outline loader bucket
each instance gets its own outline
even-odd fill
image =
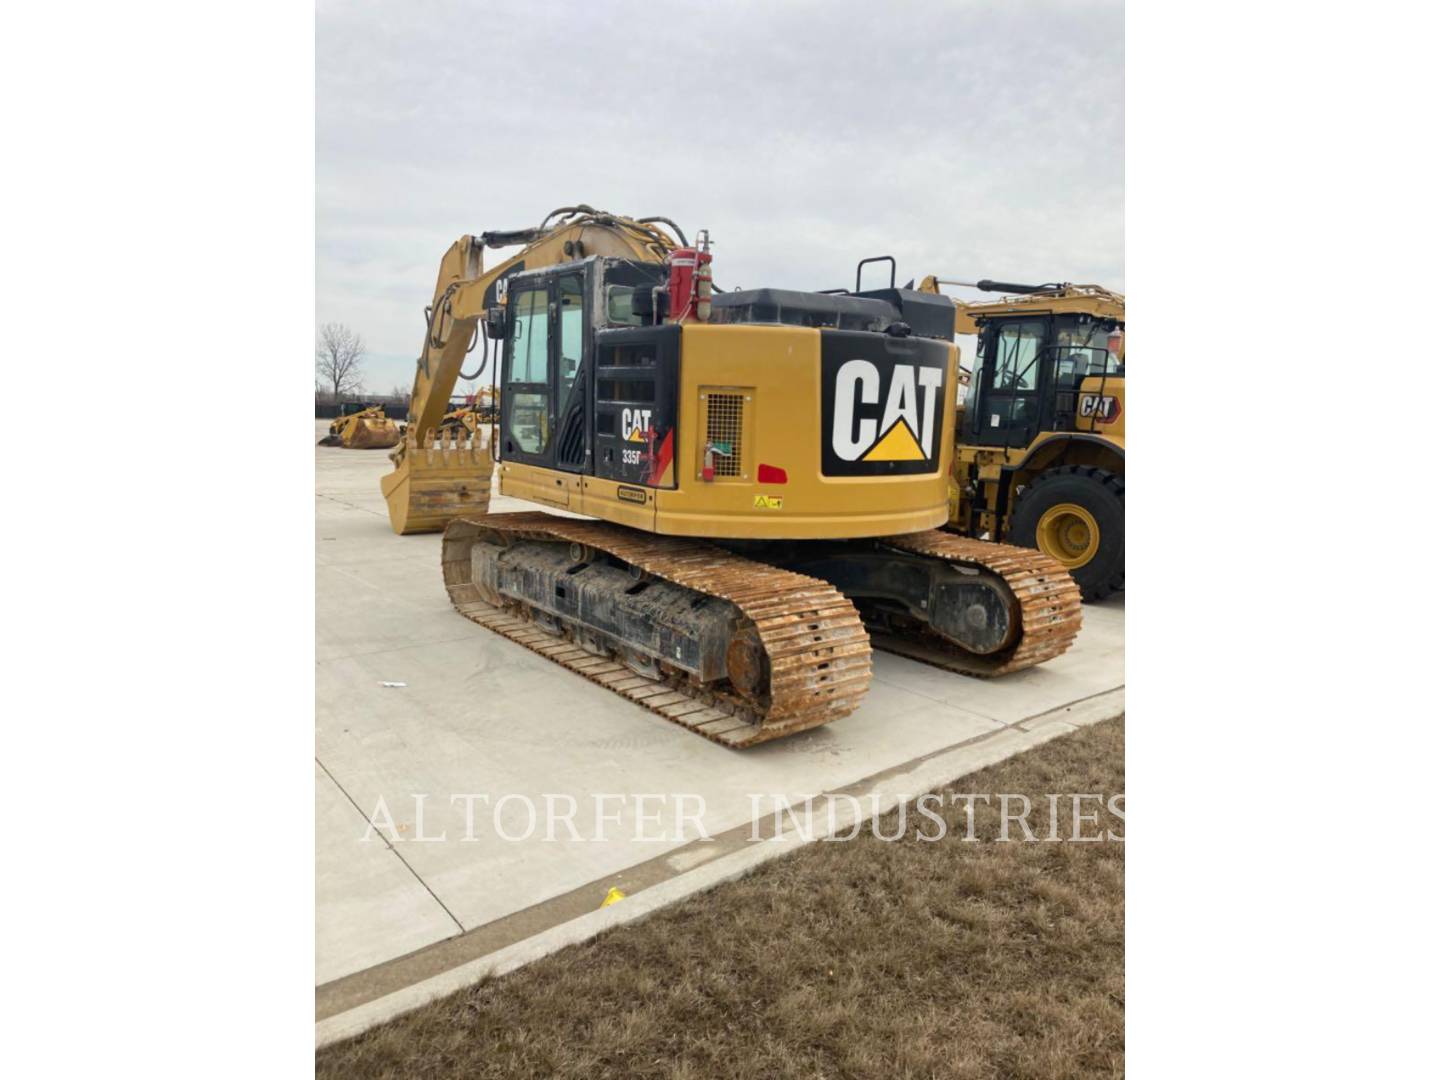
[[[381,489],[386,499],[392,528],[399,534],[441,531],[453,518],[488,512],[494,462],[488,443],[489,428],[482,428],[472,436],[462,429],[441,432],[420,443],[412,427],[406,434],[401,447],[390,456],[396,464],[395,471],[381,478]]]
[[[343,445],[352,449],[387,449],[396,446],[400,441],[400,429],[395,422],[387,418],[362,417],[355,420],[345,433]]]

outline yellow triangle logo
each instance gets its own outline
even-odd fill
[[[640,442],[645,442],[643,429],[636,427],[632,431],[627,441]]]
[[[913,434],[903,419],[898,419],[889,430],[863,457],[862,461],[925,461],[926,457]]]

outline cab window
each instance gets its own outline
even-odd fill
[[[1083,321],[1057,325],[1055,339],[1056,369],[1058,385],[1062,387],[1078,386],[1086,377],[1121,374],[1124,370],[1120,352],[1123,348],[1123,332],[1115,323]]]
[[[1043,320],[1030,321],[1009,322],[1001,327],[996,337],[991,385],[997,390],[1007,392],[1033,391],[1038,385],[1038,358],[1043,348],[1046,328]]]
[[[541,454],[549,442],[549,357],[547,292],[543,288],[515,292],[512,299],[513,311],[508,348],[512,359],[505,392],[510,399],[508,436],[522,451]]]
[[[582,357],[583,327],[583,298],[581,280],[578,276],[566,276],[559,279],[559,311],[560,363],[557,400],[563,408],[580,366]]]
[[[515,299],[515,314],[511,329],[512,365],[510,383],[548,383],[548,333],[546,292],[541,289],[518,293]]]

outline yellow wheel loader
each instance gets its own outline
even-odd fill
[[[839,719],[855,710],[870,684],[872,644],[966,674],[992,676],[1030,667],[1066,651],[1081,626],[1080,593],[1061,564],[1039,552],[939,532],[947,520],[957,372],[950,300],[894,286],[894,259],[886,289],[828,293],[773,289],[715,292],[707,234],[693,247],[676,226],[663,241],[657,225],[576,207],[577,219],[532,241],[548,251],[500,273],[479,270],[477,243],[465,237],[445,259],[427,334],[403,465],[416,483],[414,452],[442,415],[461,358],[480,334],[498,343],[499,414],[492,443],[502,493],[583,518],[540,512],[488,514],[479,499],[456,514],[454,501],[413,510],[393,477],[386,490],[397,531],[447,520],[442,548],[443,579],[459,613],[689,729],[732,747],[748,746]],[[488,491],[487,462],[477,461],[464,481],[471,492]]]
[[[385,416],[383,408],[377,404],[347,415],[342,415],[331,423],[328,436],[319,441],[318,445],[342,447],[348,449],[388,449],[395,446],[401,441],[403,428]]]
[[[957,412],[957,446],[953,468],[951,528],[964,535],[1002,540],[1042,551],[1070,570],[1086,600],[1097,600],[1124,588],[1124,343],[1125,297],[1095,285],[1058,284],[1027,286],[985,280],[974,283],[929,278],[922,280],[919,291],[938,295],[940,285],[961,285],[1010,295],[993,302],[956,301],[954,333],[978,335],[976,362],[963,405]]]

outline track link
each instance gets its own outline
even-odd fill
[[[937,530],[884,538],[881,543],[907,552],[944,559],[949,562],[990,572],[1001,579],[1014,597],[1021,619],[1020,633],[1013,644],[1001,652],[987,656],[970,653],[932,633],[911,636],[876,630],[871,637],[876,647],[963,674],[980,677],[995,677],[1034,666],[1065,653],[1079,633],[1082,621],[1080,590],[1065,568],[1045,554],[1032,549],[969,538]]]
[[[870,638],[852,602],[826,582],[735,555],[702,541],[654,535],[599,522],[525,512],[457,518],[446,527],[442,547],[443,576],[454,607],[467,618],[679,724],[727,746],[741,748],[829,723],[856,710],[872,678]],[[702,686],[675,673],[659,680],[643,676],[619,661],[582,648],[567,633],[562,637],[539,627],[518,604],[498,606],[487,601],[473,581],[471,548],[485,535],[514,540],[564,541],[603,551],[658,578],[730,602],[751,622],[768,659],[770,678],[767,699],[758,703],[727,684]]]

